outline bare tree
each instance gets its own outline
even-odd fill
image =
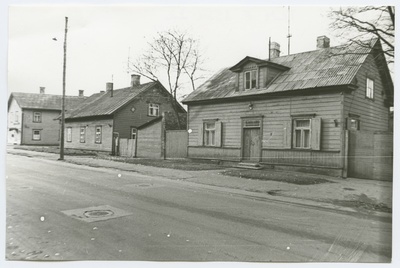
[[[332,20],[330,27],[339,38],[345,39],[351,44],[356,44],[363,47],[371,48],[372,41],[370,40],[378,38],[382,44],[382,50],[389,64],[394,62],[394,51],[395,29],[395,7],[391,6],[363,6],[361,7],[346,7],[331,11],[330,16]]]
[[[177,93],[182,87],[184,76],[189,79],[193,90],[195,89],[195,81],[198,79],[197,74],[202,63],[202,58],[198,48],[198,41],[190,37],[185,33],[174,30],[167,31],[158,33],[156,37],[153,41],[148,43],[149,49],[140,58],[128,63],[129,71],[137,73],[154,81],[162,81],[164,78],[171,94],[176,101]]]

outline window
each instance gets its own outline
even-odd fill
[[[19,123],[19,112],[17,111],[15,111],[15,115],[14,120],[15,118],[14,122],[16,123]]]
[[[10,112],[9,117],[10,123],[13,123],[14,119],[14,113],[12,112]]]
[[[135,140],[137,136],[137,129],[135,128],[131,128],[131,139],[134,139]]]
[[[148,109],[148,115],[151,116],[159,116],[159,105],[157,104],[150,103]]]
[[[245,72],[245,89],[249,89],[256,88],[257,84],[257,70],[251,70],[253,71],[249,71]]]
[[[204,125],[204,145],[207,146],[215,146],[215,130],[216,130],[215,126],[215,122],[206,122]]]
[[[41,140],[41,130],[33,130],[33,133],[32,140],[39,141]]]
[[[102,127],[100,126],[96,126],[95,129],[95,143],[100,144],[102,141]]]
[[[374,81],[371,79],[367,78],[366,93],[366,97],[370,99],[373,99],[374,97]]]
[[[41,112],[33,112],[33,122],[38,123],[42,122],[41,121]]]
[[[66,137],[66,141],[68,142],[72,142],[72,129],[73,128],[69,127],[67,129]]]
[[[294,147],[297,148],[303,148],[307,149],[310,148],[310,142],[311,134],[310,136],[311,128],[311,120],[309,119],[295,119],[294,122]]]
[[[80,143],[85,143],[86,133],[86,127],[84,126],[82,127],[80,127]]]

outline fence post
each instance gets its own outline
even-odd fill
[[[342,176],[343,178],[347,178],[348,172],[348,162],[349,144],[349,132],[350,131],[346,130],[344,132],[344,148],[343,163]]]

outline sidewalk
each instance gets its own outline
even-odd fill
[[[340,210],[352,212],[359,212],[368,214],[390,216],[392,205],[392,182],[357,179],[353,178],[341,179],[333,177],[329,177],[330,183],[325,183],[309,185],[299,185],[275,181],[267,181],[220,175],[225,169],[213,170],[192,171],[163,168],[114,161],[97,157],[85,156],[65,156],[65,162],[93,167],[110,168],[123,171],[137,172],[142,174],[177,180],[209,186],[215,188],[222,187],[238,194],[249,194],[258,198],[262,198],[273,199],[287,202]],[[17,154],[57,160],[58,156],[54,154],[28,151],[8,148],[7,152],[13,154]],[[292,172],[294,177],[297,174]],[[272,172],[282,172],[270,170]]]

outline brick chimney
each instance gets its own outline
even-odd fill
[[[84,90],[80,90],[78,91],[79,93],[79,97],[83,97],[84,95]]]
[[[40,94],[45,94],[45,87],[40,87]]]
[[[137,86],[140,85],[140,75],[132,74],[131,77],[131,87]]]
[[[276,58],[280,56],[280,47],[279,43],[275,42],[271,42],[269,50],[270,59]]]
[[[106,85],[106,90],[107,92],[111,92],[110,95],[110,97],[113,97],[113,83],[111,82],[107,82]]]
[[[317,49],[329,48],[330,46],[330,39],[328,37],[324,36],[321,36],[317,37]]]

